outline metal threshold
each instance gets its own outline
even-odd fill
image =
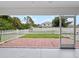
[[[62,44],[60,48],[63,49],[75,49],[74,44]]]

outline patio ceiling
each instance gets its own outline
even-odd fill
[[[38,1],[40,2],[36,1],[0,1],[0,14],[3,15],[1,14],[15,15],[79,15],[79,2],[77,1]]]

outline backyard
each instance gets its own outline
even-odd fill
[[[73,45],[74,43],[74,29],[73,24],[74,26],[74,22],[73,18],[64,18],[62,15],[61,19],[62,17],[61,27],[62,25],[61,30],[60,32],[60,27],[59,23],[60,24],[59,20],[60,20],[58,16],[27,16],[27,17],[20,15],[22,16],[16,16],[12,15],[10,16],[6,15],[2,15],[1,17],[0,15],[0,47],[17,47],[21,48],[19,47],[34,48],[60,48],[60,45],[62,42],[62,45],[71,44]],[[76,40],[75,38],[76,42],[76,47],[79,48],[79,31],[78,24],[75,26],[77,26],[76,31]],[[61,41],[61,43],[59,42]],[[60,39],[61,37],[61,40]]]
[[[24,47],[29,48],[59,48],[60,43],[59,45],[59,39],[60,35],[59,34],[59,30],[58,29],[60,28],[57,28],[57,31],[55,31],[56,28],[51,29],[53,28],[33,28],[33,29],[30,33],[29,29],[25,30],[7,30],[9,31],[5,30],[7,31],[2,31],[1,39],[2,43],[1,42],[0,47],[21,47],[19,48],[23,47],[24,49]],[[52,32],[52,30],[53,30],[53,31]],[[56,34],[55,35],[55,33],[56,33]],[[63,37],[63,36],[62,35],[62,37]],[[15,37],[16,37],[16,38],[15,39]]]
[[[25,48],[23,47],[30,48],[60,48],[60,38],[59,39],[60,35],[59,32],[59,28],[54,28],[56,27],[52,28],[34,28],[33,31],[29,32],[28,28],[27,30],[10,30],[2,31],[1,40],[0,47],[17,47],[22,48],[20,47]],[[67,43],[72,43],[73,41],[72,36],[74,35],[69,33],[72,33],[72,29],[71,31],[68,30],[68,28],[62,28],[64,29],[64,32],[62,36],[60,37],[63,38],[63,40],[62,40],[64,44]],[[79,44],[77,41],[77,49],[79,45]],[[77,40],[79,38],[78,34],[77,36]],[[69,28],[70,29],[71,29],[73,28]],[[68,31],[68,35],[67,33]],[[78,31],[78,28],[77,29]]]

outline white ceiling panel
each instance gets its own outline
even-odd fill
[[[69,1],[71,2],[67,1],[0,1],[0,14],[4,14],[15,15],[64,15],[62,14],[67,15],[67,14],[70,15],[79,15],[79,2],[77,1]]]

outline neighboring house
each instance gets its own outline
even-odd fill
[[[74,19],[72,18],[68,18],[66,19],[68,23],[69,22],[71,23],[67,26],[70,28],[74,27]]]
[[[42,29],[43,28],[51,28],[52,26],[52,22],[47,21],[41,24]]]
[[[78,28],[79,28],[79,24],[75,26],[77,27]]]

